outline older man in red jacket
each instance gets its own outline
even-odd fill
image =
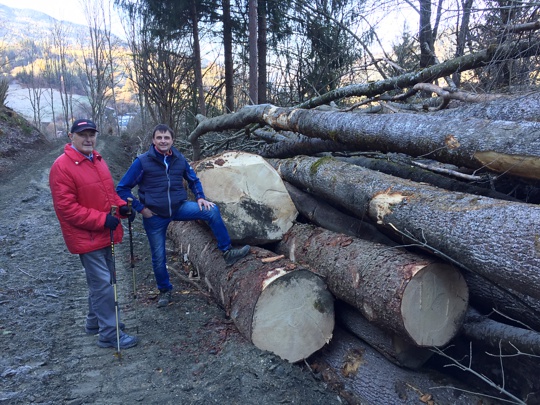
[[[115,271],[111,244],[111,230],[115,244],[122,241],[123,231],[118,215],[111,215],[111,206],[118,206],[120,217],[126,217],[129,210],[125,202],[115,192],[114,183],[107,164],[95,149],[98,131],[95,124],[90,120],[82,119],[74,122],[69,135],[71,142],[64,147],[64,153],[56,159],[51,168],[49,180],[55,212],[59,220],[64,239],[70,253],[78,254],[85,270],[89,292],[89,309],[86,321],[86,334],[99,334],[98,347],[118,347],[124,349],[135,346],[138,342],[138,338],[118,331],[124,327],[117,319],[112,273]]]

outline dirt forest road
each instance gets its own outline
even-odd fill
[[[16,171],[0,178],[0,213],[2,224],[0,230],[0,404],[271,404],[342,404],[342,400],[302,363],[293,365],[267,352],[260,351],[244,339],[206,291],[182,279],[184,269],[179,265],[171,274],[175,290],[173,304],[161,309],[156,308],[156,294],[147,245],[140,217],[134,223],[134,244],[137,299],[133,298],[132,270],[130,264],[129,239],[126,220],[124,242],[115,248],[120,305],[127,332],[140,336],[140,345],[123,351],[121,360],[114,356],[114,350],[96,347],[97,337],[84,334],[84,323],[87,306],[87,293],[85,277],[78,256],[69,254],[64,244],[52,205],[48,183],[49,168],[64,146],[62,142],[53,144],[18,161]],[[132,160],[123,149],[119,139],[99,136],[97,148],[105,156],[116,182]]]

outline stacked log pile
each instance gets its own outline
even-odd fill
[[[236,113],[203,121],[189,139],[195,143],[203,133],[244,127],[255,123],[266,126],[251,133],[260,140],[257,150],[278,173],[287,191],[286,204],[294,203],[299,214],[296,221],[285,221],[277,237],[266,238],[264,249],[253,248],[256,256],[238,265],[259,268],[265,258],[286,256],[275,263],[280,268],[307,270],[321,279],[336,300],[333,309],[338,326],[328,346],[302,355],[335,386],[350,403],[503,403],[540,403],[540,227],[539,186],[540,174],[540,124],[533,118],[538,116],[519,107],[519,114],[505,114],[505,104],[520,99],[522,107],[538,106],[538,93],[515,98],[500,97],[479,107],[432,114],[374,114],[283,108],[267,105],[245,107]],[[208,260],[202,255],[194,259],[202,272],[220,260]],[[259,244],[266,237],[259,235],[255,238],[239,236],[241,242]],[[486,396],[457,398],[465,388]],[[206,252],[212,237],[208,236],[195,250]],[[241,199],[250,194],[248,185],[236,193]],[[268,218],[254,216],[250,223],[267,223]],[[436,372],[444,373],[445,382],[434,383]],[[266,175],[256,178],[250,173],[251,182],[265,183]],[[189,238],[180,240],[175,234],[177,244],[188,246]],[[224,192],[217,183],[213,196]],[[427,387],[444,386],[445,393]],[[272,205],[279,205],[278,197],[272,196]],[[215,291],[218,282],[209,282]],[[214,272],[228,272],[221,267]]]

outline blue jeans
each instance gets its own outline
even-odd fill
[[[207,222],[217,240],[218,248],[223,252],[227,250],[231,243],[230,237],[222,218],[218,207],[216,206],[209,210],[200,210],[197,202],[191,201],[185,201],[170,218],[155,215],[149,218],[143,218],[143,223],[148,239],[151,251],[152,259],[152,264],[157,286],[160,291],[168,291],[173,288],[170,282],[169,275],[166,266],[166,234],[168,226],[171,221],[179,221],[202,220]]]

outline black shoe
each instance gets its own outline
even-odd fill
[[[242,258],[246,256],[250,251],[250,247],[249,245],[245,245],[244,247],[237,249],[230,248],[222,254],[224,258],[227,266],[231,266],[232,265]]]
[[[89,335],[95,335],[99,333],[99,328],[98,326],[94,327],[90,327],[86,326],[85,329],[85,333]],[[122,330],[122,332],[125,328],[125,324],[122,322],[119,323],[120,330]]]
[[[133,347],[137,345],[139,340],[137,337],[128,335],[124,333],[122,333],[119,340],[120,345],[120,349],[127,349]],[[119,344],[116,337],[112,339],[107,341],[98,340],[97,345],[102,348],[117,348]]]
[[[172,303],[172,290],[167,290],[169,291],[160,291],[159,296],[157,307],[166,307],[171,301]]]

